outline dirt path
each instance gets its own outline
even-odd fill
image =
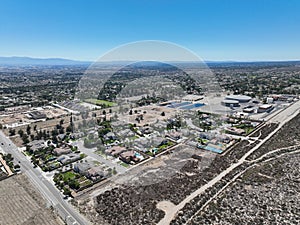
[[[233,164],[210,181],[192,193],[177,205],[176,204],[173,208],[169,202],[168,204],[169,207],[163,207],[162,210],[164,210],[165,214],[164,218],[157,224],[160,225],[164,225],[169,224],[176,215],[185,205],[187,203],[211,187],[219,181],[234,169],[239,166],[245,162],[247,157],[253,153],[256,150],[270,138],[278,131],[282,128],[282,126],[298,114],[300,106],[300,101],[298,101],[290,107],[280,113],[273,118],[272,117],[272,121],[280,121],[280,122],[279,126],[264,139],[254,147],[247,152],[237,163]],[[159,206],[166,204],[167,203],[163,203],[159,202],[158,205]]]

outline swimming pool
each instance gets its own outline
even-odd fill
[[[184,106],[189,105],[192,103],[190,102],[182,102],[180,103],[172,103],[169,105],[168,106],[168,107],[173,108],[178,108]]]
[[[134,155],[136,155],[134,156],[140,159],[141,159],[145,158],[139,153],[137,152],[136,151]]]
[[[207,150],[217,153],[222,153],[223,151],[219,149],[215,148],[211,146],[205,146],[204,149]]]
[[[204,106],[206,104],[202,103],[194,103],[194,104],[191,102],[187,102],[188,101],[184,102],[180,102],[180,103],[173,102],[168,105],[169,108],[177,108],[185,110],[188,110]]]
[[[181,109],[188,110],[200,107],[204,106],[206,104],[200,103],[197,103],[189,105],[181,107],[179,108]]]

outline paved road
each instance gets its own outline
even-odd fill
[[[185,120],[187,121],[186,122],[189,127],[200,132],[204,131],[200,128],[193,124],[192,120],[189,118]]]
[[[83,142],[81,141],[77,141],[79,142],[74,142],[78,147],[79,150],[85,154],[106,165],[110,167],[110,168],[114,168],[115,166],[116,171],[120,174],[124,173],[128,170],[125,167],[120,165],[120,164],[113,162],[111,161],[113,160],[108,160],[101,156],[93,152],[96,150],[93,147],[92,149],[86,148],[83,146]]]
[[[23,155],[13,143],[0,131],[0,143],[4,143],[0,145],[3,150],[8,153],[11,153],[15,159],[15,160],[20,161],[21,169],[29,178],[32,182],[44,196],[50,205],[52,205],[57,211],[60,216],[64,219],[67,224],[75,224],[73,225],[80,224],[80,225],[91,224],[87,220],[74,209],[67,201],[62,198],[62,195],[55,186],[54,186],[46,179],[42,175],[38,168],[33,168],[32,164],[28,160],[25,155]]]
[[[300,110],[300,100],[298,100],[298,101],[294,103],[288,107],[281,111],[277,114],[275,116],[271,117],[269,121],[272,122],[277,122],[281,123],[281,122],[286,120],[290,117],[296,112]]]

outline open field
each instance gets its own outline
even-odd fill
[[[104,100],[94,99],[86,99],[85,101],[89,103],[91,103],[97,105],[105,105],[110,107],[115,105],[115,103],[113,102],[108,101]]]
[[[40,108],[42,107],[37,108],[33,108],[21,111],[22,112],[13,112],[15,111],[9,112],[0,112],[0,123],[4,126],[11,126],[15,124],[19,124],[19,126],[24,123],[24,124],[31,123],[37,121],[29,117],[29,112],[37,112],[35,111],[45,114],[46,118],[48,119],[52,119],[66,116],[68,113],[62,109],[50,106],[46,106],[48,107]]]
[[[164,106],[148,105],[149,106],[144,106],[132,109],[132,116],[128,113],[124,114],[119,114],[119,120],[122,121],[133,124],[135,123],[139,126],[143,126],[147,124],[153,124],[157,122],[158,121],[163,121],[172,118],[176,115],[177,111],[171,108],[165,107]],[[143,116],[143,120],[142,120],[138,123],[137,124],[136,118],[139,116]],[[164,113],[164,115],[161,114]]]
[[[25,175],[16,175],[0,182],[0,224],[7,225],[41,225],[39,224],[48,225],[58,225],[63,223],[54,213],[51,209],[46,207],[46,201],[42,197],[39,192],[36,191]]]
[[[243,176],[230,186],[218,197],[186,224],[274,224],[300,224],[300,200],[298,183],[299,181],[299,170],[300,154],[295,155],[290,155],[263,163],[247,171]]]
[[[300,114],[297,115],[297,116],[292,119],[287,123],[272,137],[263,145],[256,151],[251,155],[247,158],[251,159],[255,159],[261,156],[266,153],[271,151],[275,149],[296,145],[300,143]],[[270,132],[269,128],[274,129],[274,123],[270,124],[268,124],[269,126],[262,127],[260,138],[265,136]]]

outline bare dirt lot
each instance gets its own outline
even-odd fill
[[[209,204],[204,210],[196,215],[188,224],[257,224],[299,224],[300,220],[299,175],[299,164],[300,154],[290,155],[263,163],[255,168],[249,170],[236,182],[232,185],[221,195],[214,201]]]
[[[138,115],[143,115],[143,120],[139,121],[141,122],[136,125],[143,126],[146,124],[151,124],[156,123],[159,119],[159,121],[166,120],[166,119],[174,117],[176,115],[177,111],[173,109],[166,107],[160,106],[156,106],[150,105],[152,106],[144,106],[132,109],[133,112],[132,115],[126,114],[119,114],[119,118],[121,121],[125,121],[132,124],[136,123],[136,119]],[[163,111],[165,115],[163,117],[162,115]]]
[[[247,158],[251,159],[255,159],[266,153],[279,148],[287,147],[300,144],[300,114],[296,116],[287,123],[272,137],[263,145],[256,151]],[[261,133],[260,138],[262,138],[266,136],[270,131],[269,129],[275,129],[277,125],[273,123],[268,126],[263,127],[261,131],[257,131]]]
[[[20,225],[18,224],[26,225],[60,225],[64,224],[54,213],[51,209],[46,207],[46,203],[40,194],[34,188],[28,180],[25,175],[16,175],[0,182],[0,225]]]
[[[194,177],[199,176],[199,171],[205,170],[213,159],[214,155],[208,152],[204,152],[202,161],[195,160],[191,159],[191,155],[195,153],[194,150],[187,147],[183,147],[175,151],[170,155],[163,155],[157,160],[141,167],[137,167],[131,170],[130,173],[115,181],[115,185],[112,184],[112,189],[90,196],[82,196],[74,200],[74,204],[79,208],[80,212],[84,213],[90,220],[93,224],[101,224],[105,222],[109,224],[156,224],[164,215],[163,211],[156,208],[156,204],[163,199],[168,200],[176,204],[185,196],[190,192],[188,190],[197,188],[199,184]]]

